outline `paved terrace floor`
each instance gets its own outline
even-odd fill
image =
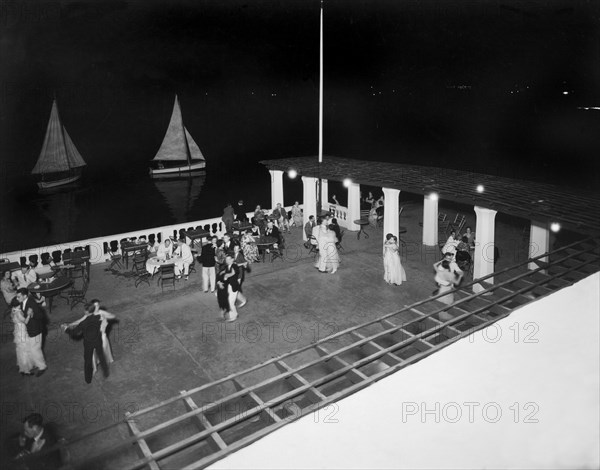
[[[249,300],[235,323],[224,324],[220,319],[216,296],[201,292],[199,272],[191,275],[189,281],[179,281],[174,291],[166,286],[163,294],[155,282],[135,288],[131,279],[105,271],[109,263],[92,266],[88,299],[99,298],[107,310],[119,316],[120,322],[111,329],[110,338],[115,359],[108,379],[98,372],[90,386],[83,381],[83,344],[72,340],[60,330],[59,324],[81,317],[82,306],[71,311],[63,299],[57,299],[52,310],[50,331],[44,348],[49,369],[41,378],[22,377],[17,373],[11,321],[4,316],[0,348],[2,421],[1,426],[3,440],[20,430],[22,418],[31,412],[40,412],[53,423],[60,435],[70,440],[123,419],[124,413],[146,407],[179,393],[244,369],[338,331],[397,310],[406,305],[429,296],[434,289],[432,263],[439,259],[439,250],[424,251],[421,242],[422,203],[407,201],[401,222],[409,231],[402,237],[408,242],[402,257],[408,281],[401,286],[389,286],[383,281],[382,228],[366,228],[371,238],[357,240],[356,232],[346,232],[341,267],[335,275],[319,273],[313,266],[313,260],[302,245],[301,230],[295,227],[287,239],[287,260],[253,264],[243,288]],[[523,224],[516,219],[498,220],[496,236],[502,254],[497,269],[526,260],[527,243],[523,241]],[[124,430],[115,430],[114,441],[129,437]],[[439,207],[453,217],[457,207]],[[475,214],[468,214],[468,223],[474,226]],[[2,461],[6,462],[6,450],[4,445]],[[74,464],[83,456],[73,455]],[[206,404],[216,398],[206,396]]]

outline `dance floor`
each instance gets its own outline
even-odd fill
[[[432,264],[440,258],[438,249],[424,250],[421,241],[422,204],[406,204],[401,223],[409,229],[403,237],[408,243],[401,256],[409,280],[401,286],[389,286],[383,282],[382,249],[382,228],[367,228],[371,238],[357,240],[355,233],[347,232],[343,240],[342,265],[336,274],[321,274],[313,267],[312,258],[302,244],[300,228],[287,237],[286,259],[253,265],[244,285],[244,291],[249,300],[235,323],[223,323],[220,319],[216,296],[202,292],[200,272],[191,275],[189,281],[178,281],[174,291],[166,286],[164,293],[154,282],[134,288],[134,280],[105,270],[109,263],[92,266],[88,299],[98,298],[106,309],[121,318],[110,333],[115,361],[111,366],[111,376],[105,380],[99,373],[89,386],[83,380],[83,344],[72,340],[59,329],[60,324],[80,317],[82,310],[79,306],[72,311],[60,300],[55,303],[51,317],[52,321],[45,348],[49,369],[41,378],[23,378],[16,372],[12,327],[9,317],[4,317],[0,353],[1,374],[0,397],[3,403],[2,436],[8,436],[21,430],[21,418],[31,412],[41,412],[47,420],[53,422],[60,435],[71,440],[122,420],[125,413],[147,407],[179,393],[244,369],[344,329],[376,318],[431,295],[434,288]],[[522,226],[498,220],[496,236],[503,253],[497,269],[526,260],[527,247],[522,238]],[[114,443],[128,436],[126,429],[115,428]],[[85,456],[85,451],[73,456],[74,461]],[[474,213],[467,222],[474,226]],[[207,402],[215,397],[206,396]]]

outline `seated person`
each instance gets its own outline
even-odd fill
[[[193,263],[194,259],[193,255],[189,246],[185,242],[183,238],[178,241],[178,245],[176,249],[174,255],[182,257],[183,267],[183,273],[185,277],[185,281],[189,279],[189,266]],[[178,279],[181,278],[181,274],[180,270],[176,264],[175,269],[175,273]]]
[[[15,285],[11,277],[11,271],[7,270],[2,273],[2,278],[0,281],[0,288],[7,304],[10,305],[12,299],[16,296],[17,290]]]
[[[256,242],[250,230],[246,230],[246,232],[242,235],[241,240],[241,248],[243,252],[245,259],[250,263],[258,261],[259,257],[259,254]]]
[[[268,221],[267,223],[267,227],[264,232],[265,236],[268,236],[273,237],[277,239],[277,243],[281,243],[281,233],[277,227],[275,227],[273,221]]]
[[[22,288],[27,288],[30,283],[36,282],[37,278],[37,274],[31,267],[28,263],[22,263],[20,271],[15,272],[12,277],[13,281],[16,285],[17,289]]]
[[[456,252],[456,248],[459,242],[456,238],[456,233],[453,229],[452,231],[446,242],[442,248],[442,253],[445,254],[450,253],[453,257]]]
[[[467,242],[470,247],[474,247],[475,243],[475,232],[472,232],[471,227],[469,226],[467,226],[465,230],[464,236],[466,236],[468,240]]]
[[[33,268],[37,275],[43,274],[47,274],[53,272],[50,266],[50,260],[51,259],[47,258],[46,259],[42,259],[41,265],[40,263],[33,267]]]
[[[287,230],[289,234],[290,231],[288,221],[288,215],[286,210],[282,207],[281,203],[277,203],[276,208],[273,210],[272,217],[276,219],[278,223],[280,230],[283,231]]]
[[[456,249],[458,254],[459,251],[466,251],[468,254],[469,249],[469,245],[467,236],[465,234],[458,243]]]
[[[470,262],[471,264],[472,258],[469,252],[468,238],[465,236],[463,236],[461,242],[458,244],[457,249],[455,256],[455,260],[457,264],[461,269],[467,267]]]
[[[158,250],[159,244],[155,239],[154,243],[148,241],[147,244],[148,253],[151,254],[156,254]]]
[[[262,232],[261,227],[255,223],[253,223],[251,230],[251,232],[252,236],[256,237],[260,237]]]
[[[157,258],[165,260],[171,258],[173,253],[173,249],[172,244],[170,239],[167,239],[160,243],[157,249]]]

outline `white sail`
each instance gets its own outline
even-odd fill
[[[156,161],[182,161],[187,162],[193,159],[204,159],[199,148],[183,124],[182,115],[177,95],[176,97],[170,122],[161,146],[153,160]]]
[[[31,174],[49,174],[69,171],[70,169],[85,166],[85,162],[72,141],[66,130],[60,121],[56,100],[54,100],[41,152]]]
[[[205,160],[205,159],[201,151],[196,143],[185,127],[185,133],[189,149],[190,157],[191,160]]]

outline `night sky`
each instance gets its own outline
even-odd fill
[[[185,122],[212,167],[226,167],[264,159],[316,154],[318,147],[318,80],[319,2],[314,0],[136,1],[115,2],[2,2],[0,41],[2,91],[0,148],[4,186],[28,175],[39,154],[54,93],[64,123],[92,172],[120,171],[143,172],[161,144],[171,111],[175,92],[179,94]],[[582,110],[577,108],[600,106],[600,68],[599,1],[507,1],[325,0],[325,154],[354,158],[452,166],[519,177],[547,177],[563,183],[593,187],[600,181],[597,160],[600,150],[600,110]]]

